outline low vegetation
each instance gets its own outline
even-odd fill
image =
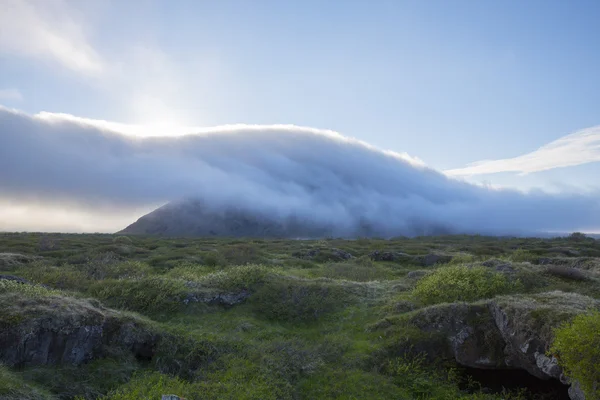
[[[481,330],[471,336],[485,350],[503,338],[485,328],[497,326],[492,313],[499,306],[509,318],[523,318],[510,329],[538,333],[569,377],[577,381],[593,400],[599,379],[600,316],[595,310],[600,299],[600,241],[581,235],[552,239],[449,236],[412,238],[302,241],[210,238],[162,238],[141,236],[20,234],[0,234],[0,363],[0,399],[160,399],[166,393],[189,399],[436,399],[484,400],[559,399],[524,384],[499,387],[475,379],[453,353],[449,329],[465,341],[461,324],[469,323]],[[44,350],[47,341],[53,342],[53,351]]]

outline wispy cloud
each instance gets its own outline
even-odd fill
[[[503,172],[514,172],[524,174],[537,172],[564,167],[575,166],[600,161],[600,125],[579,131],[563,137],[545,145],[530,153],[513,158],[494,160],[484,160],[473,163],[464,168],[445,170],[446,174],[452,176],[467,176],[498,173]]]
[[[86,34],[84,21],[65,0],[3,0],[0,15],[0,51],[6,53],[51,60],[71,70],[81,73],[94,75],[102,72],[104,68],[103,61],[90,42]]]
[[[23,96],[21,92],[17,89],[12,88],[10,89],[0,89],[0,100],[13,101],[21,101],[23,100]]]
[[[326,223],[339,227],[338,234],[347,234],[363,224],[373,227],[375,233],[382,236],[416,233],[440,227],[452,232],[509,233],[590,229],[600,229],[600,205],[598,194],[550,194],[539,192],[524,192],[473,185],[446,176],[405,155],[381,150],[334,132],[286,125],[266,126],[238,125],[206,129],[184,136],[143,138],[120,133],[122,126],[108,123],[49,114],[35,116],[0,108],[0,171],[11,171],[0,175],[0,201],[16,204],[36,204],[75,212],[73,221],[86,214],[86,226],[93,226],[94,217],[106,230],[106,216],[128,213],[185,197],[200,197],[211,207],[237,207],[282,217],[293,215],[321,224]],[[37,225],[21,213],[30,228]],[[63,218],[60,226],[63,230],[69,218]],[[113,230],[124,228],[110,225]]]

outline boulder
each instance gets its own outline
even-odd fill
[[[417,264],[428,267],[432,266],[436,264],[443,264],[447,263],[451,261],[453,257],[448,255],[443,255],[432,253],[426,255],[414,257],[414,260]]]
[[[404,261],[412,261],[413,257],[405,253],[401,252],[385,252],[376,250],[370,253],[369,256],[373,261],[393,262]]]
[[[546,354],[552,339],[552,329],[576,315],[592,308],[600,309],[600,301],[579,294],[556,291],[531,295],[504,296],[471,304],[461,303],[439,305],[425,308],[411,318],[411,322],[424,331],[442,333],[446,338],[447,344],[457,363],[468,367],[479,368],[507,368],[524,370],[541,379],[557,379],[566,384],[570,382],[554,357]],[[580,389],[572,388],[573,396],[579,396]]]

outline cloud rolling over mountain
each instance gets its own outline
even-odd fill
[[[518,191],[473,185],[447,176],[406,155],[381,150],[333,132],[293,126],[252,126],[238,125],[196,130],[190,135],[142,138],[118,132],[119,126],[100,122],[46,114],[33,116],[0,107],[0,201],[24,204],[32,203],[96,213],[98,218],[128,210],[147,208],[185,198],[201,198],[208,209],[237,208],[282,219],[292,216],[311,223],[335,226],[335,234],[341,236],[352,235],[359,226],[369,226],[372,233],[381,236],[435,232],[454,232],[512,234],[546,231],[596,230],[600,227],[600,206],[597,194],[549,194],[541,192],[522,193]]]

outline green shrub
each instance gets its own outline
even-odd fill
[[[174,311],[181,307],[187,292],[186,287],[183,281],[153,276],[148,278],[125,280],[110,280],[100,281],[92,285],[89,290],[90,295],[104,301],[107,304],[111,306],[136,311],[165,312]]]
[[[513,251],[511,255],[510,256],[511,261],[516,262],[530,262],[535,260],[539,257],[529,251],[520,248],[514,251]]]
[[[55,398],[45,391],[23,381],[20,377],[13,373],[6,367],[0,364],[0,398],[4,400],[49,400]]]
[[[448,266],[439,269],[419,280],[412,294],[422,303],[427,305],[445,302],[449,302],[464,301],[468,302],[486,298],[490,298],[501,294],[505,294],[515,290],[519,286],[518,283],[509,282],[504,274],[493,272],[484,267]]]
[[[225,270],[218,271],[204,276],[200,278],[199,282],[211,287],[214,287],[226,290],[232,290],[249,289],[266,281],[268,275],[274,271],[272,269],[262,265],[246,265],[231,267]]]
[[[316,320],[324,314],[338,309],[343,303],[345,299],[345,294],[340,287],[324,283],[290,279],[284,280],[271,280],[261,287],[250,299],[255,311],[269,319],[284,321],[309,321]]]
[[[594,310],[593,312],[576,316],[573,321],[562,325],[554,331],[555,337],[550,349],[550,352],[556,355],[567,376],[579,382],[587,398],[594,399],[600,398],[600,312]]]
[[[200,256],[203,264],[210,267],[224,266],[227,265],[227,260],[217,251],[208,251],[200,254]]]
[[[38,297],[55,296],[61,295],[60,291],[51,289],[38,285],[33,285],[20,283],[16,281],[4,280],[0,280],[0,294],[16,292],[24,295],[28,297],[32,297],[34,298]]]
[[[43,263],[32,263],[18,273],[25,278],[36,283],[47,285],[58,289],[75,290],[81,290],[86,288],[90,282],[86,273],[69,265],[56,266]]]
[[[130,238],[127,236],[117,236],[113,238],[113,243],[118,244],[131,244],[132,242],[131,238]]]
[[[100,400],[128,400],[151,399],[160,399],[163,394],[173,394],[191,400],[200,398],[201,391],[199,385],[190,383],[179,378],[154,372],[150,373],[138,374],[126,384],[106,396],[100,398]]]

